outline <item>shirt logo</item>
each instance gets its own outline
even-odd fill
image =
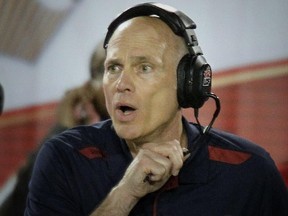
[[[84,148],[78,151],[81,153],[81,154],[89,159],[102,158],[106,157],[105,156],[105,155],[99,148],[95,147],[88,147]]]

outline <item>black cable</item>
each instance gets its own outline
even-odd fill
[[[208,132],[209,132],[209,131],[214,123],[214,122],[218,116],[220,112],[221,108],[220,101],[220,99],[213,93],[212,93],[207,96],[213,99],[214,99],[216,107],[216,109],[213,115],[212,119],[207,127],[206,126],[203,132],[204,134]]]
[[[198,125],[198,128],[200,132],[200,134],[203,134],[208,133],[215,121],[219,114],[221,109],[220,100],[214,93],[209,93],[207,96],[210,98],[214,99],[216,107],[216,109],[213,115],[212,119],[209,124],[209,125],[204,128],[204,130],[202,130],[202,127],[200,122],[198,118],[199,114],[199,109],[197,108],[194,109],[194,115]]]
[[[194,116],[196,120],[197,124],[197,127],[201,135],[203,134],[203,130],[200,122],[198,118],[199,114],[199,110],[200,109],[196,108],[194,110]]]

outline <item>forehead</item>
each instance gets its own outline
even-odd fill
[[[115,46],[125,48],[133,47],[133,49],[139,47],[139,49],[150,48],[160,49],[168,46],[168,43],[171,47],[173,41],[168,42],[169,35],[174,34],[170,28],[164,22],[157,18],[147,17],[137,17],[126,21],[123,23],[116,29],[111,38],[108,44],[108,49]]]
[[[170,28],[167,24],[160,19],[156,17],[142,16],[138,16],[140,17],[135,17],[123,22],[117,27],[112,35],[112,37],[117,32],[122,32],[126,30],[130,31],[130,33],[132,33],[144,31],[150,31],[155,37],[155,34],[163,33],[170,34],[170,33],[174,35],[173,31]]]

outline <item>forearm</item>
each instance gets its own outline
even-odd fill
[[[135,197],[129,196],[126,192],[124,186],[123,188],[121,184],[119,185],[118,185],[114,188],[111,191],[107,196],[103,202],[98,206],[98,208],[93,211],[90,215],[91,216],[127,216],[138,201],[139,200]]]

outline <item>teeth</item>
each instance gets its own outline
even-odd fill
[[[128,110],[127,110],[123,112],[125,116],[126,115],[128,115],[132,112]]]
[[[128,115],[134,111],[131,107],[125,106],[121,107],[120,109],[123,113],[124,115]]]

